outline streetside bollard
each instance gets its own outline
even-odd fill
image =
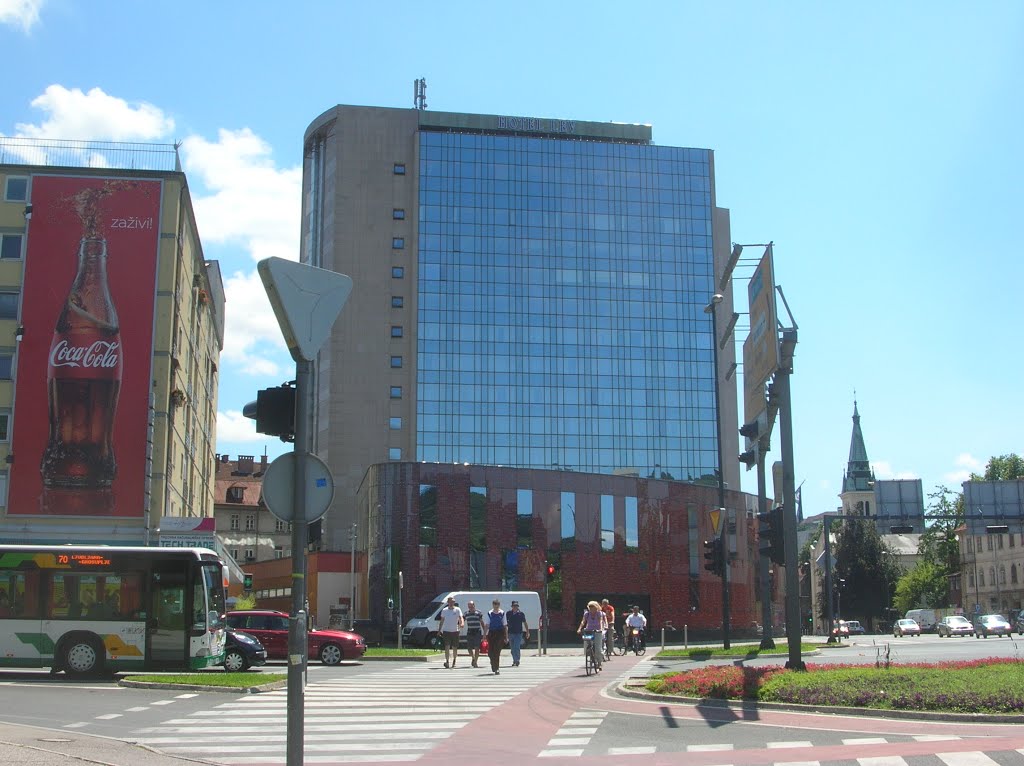
[[[688,624],[684,624],[684,649],[688,649]]]

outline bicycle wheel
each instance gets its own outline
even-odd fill
[[[596,659],[592,642],[587,648],[585,652],[585,669],[587,677],[596,672]]]
[[[627,647],[626,647],[624,634],[620,633],[616,633],[614,641],[614,650],[617,655],[624,656],[627,652]]]
[[[640,640],[634,641],[635,652],[637,656],[643,656],[646,651],[646,645],[644,641]]]

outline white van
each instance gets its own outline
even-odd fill
[[[938,619],[935,609],[911,609],[905,613],[905,619],[912,619],[916,621],[920,627],[922,632],[935,632]]]
[[[469,601],[475,601],[476,609],[485,614],[492,608],[492,602],[496,599],[500,601],[502,610],[509,611],[512,601],[518,601],[520,610],[526,615],[526,623],[532,638],[540,635],[538,628],[540,623],[541,611],[541,602],[539,594],[533,591],[452,591],[440,593],[407,622],[402,631],[403,645],[427,647],[430,643],[431,637],[438,629],[438,614],[445,606],[448,598],[452,597],[460,609],[465,613]],[[462,637],[465,638],[465,626],[462,631]]]

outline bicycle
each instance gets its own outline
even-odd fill
[[[623,656],[627,653],[628,649],[626,645],[625,636],[624,632],[620,632],[616,631],[614,635],[613,646],[613,652],[619,656]]]
[[[632,649],[637,656],[641,656],[646,653],[645,634],[644,630],[635,627],[629,628],[630,632],[630,644],[629,648]]]
[[[582,636],[584,643],[585,669],[587,676],[597,673],[599,667],[597,663],[595,645],[595,635],[593,631],[583,631]]]
[[[615,650],[614,642],[615,640],[616,634],[613,628],[609,627],[605,634],[603,644],[604,660],[610,660],[614,656]]]

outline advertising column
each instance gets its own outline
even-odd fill
[[[139,517],[143,516],[156,273],[162,182],[122,178],[87,178],[41,175],[31,179],[33,214],[27,238],[21,319],[26,332],[18,351],[12,452],[18,458],[9,478],[8,515]]]

